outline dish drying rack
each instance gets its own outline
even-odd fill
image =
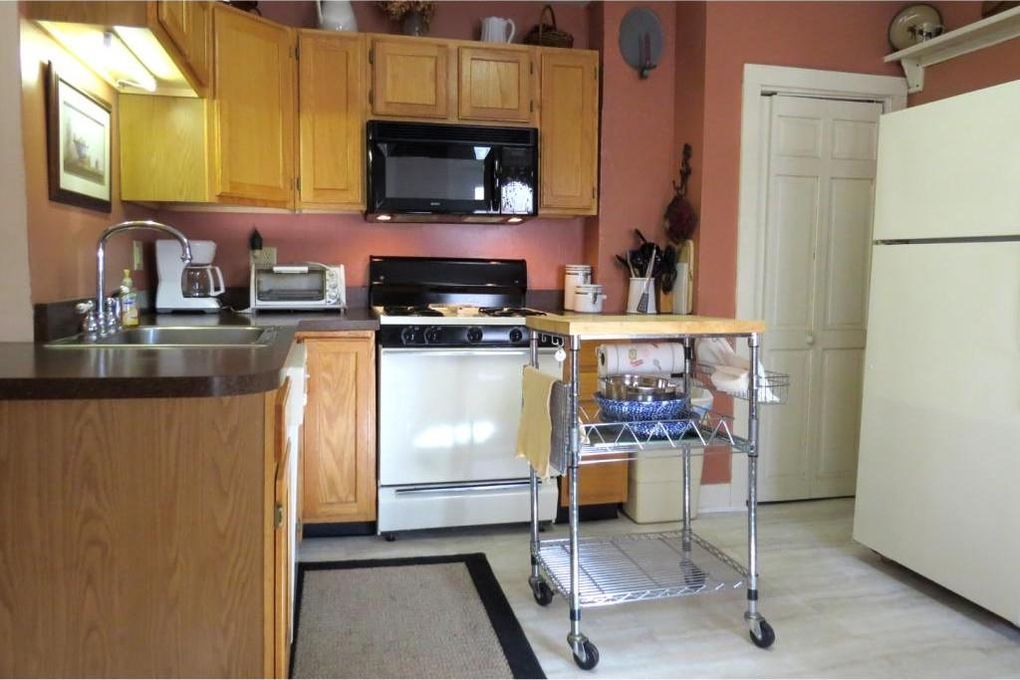
[[[535,470],[531,469],[530,584],[536,603],[546,607],[557,593],[569,602],[570,630],[567,639],[577,665],[586,671],[595,668],[599,659],[598,648],[581,632],[582,609],[640,601],[746,590],[747,606],[744,616],[752,643],[764,649],[774,644],[775,632],[759,610],[757,526],[757,464],[760,453],[758,429],[760,405],[786,403],[790,377],[773,371],[749,372],[747,390],[736,394],[718,392],[748,401],[747,435],[737,436],[732,417],[717,412],[687,413],[679,420],[642,422],[604,422],[598,409],[582,407],[579,392],[579,350],[584,340],[671,341],[685,345],[684,393],[689,394],[695,379],[711,390],[712,366],[694,362],[694,340],[699,337],[725,337],[747,339],[751,366],[759,366],[760,332],[699,332],[688,322],[676,333],[611,332],[590,334],[569,332],[569,323],[561,333],[531,328],[531,365],[537,368],[539,340],[548,339],[567,353],[568,380],[556,382],[549,405],[553,424],[551,466],[567,476],[569,531],[568,538],[539,539],[538,480]],[[665,457],[682,457],[683,473],[681,529],[674,531],[606,537],[581,537],[578,519],[578,473],[580,466]],[[748,473],[746,566],[693,531],[691,505],[691,457],[717,447],[727,447],[732,453],[746,455]]]

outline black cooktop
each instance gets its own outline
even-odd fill
[[[442,317],[443,313],[426,305],[388,305],[383,307],[383,314],[390,316],[411,316],[434,317]]]
[[[481,315],[492,317],[517,317],[538,316],[545,315],[545,312],[521,307],[484,307],[479,310]]]

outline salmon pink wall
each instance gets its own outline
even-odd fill
[[[886,40],[888,23],[902,5],[885,2],[702,2],[705,9],[704,148],[700,155],[695,148],[695,171],[702,170],[701,221],[698,236],[698,278],[696,308],[702,314],[734,315],[736,305],[736,269],[742,65],[750,63],[902,76],[900,65],[882,62],[891,49]],[[993,57],[978,57],[992,50],[966,56],[975,60],[971,68],[949,62],[930,68],[926,76],[926,91],[912,97],[911,104],[976,87],[1020,77],[1017,60],[992,66]],[[980,19],[980,2],[935,2],[948,31]],[[691,98],[678,80],[676,119],[697,115],[698,93]],[[1020,54],[1014,40],[998,52],[1000,58]],[[694,11],[690,7],[680,10],[679,23]],[[939,84],[940,73],[945,73],[945,84]]]
[[[676,3],[610,2],[601,5],[600,44],[605,46],[602,52],[602,128],[600,157],[601,173],[599,213],[587,235],[598,240],[591,248],[596,280],[606,287],[608,311],[625,310],[628,274],[615,260],[615,256],[637,246],[633,230],[638,227],[648,239],[664,242],[663,212],[672,196],[671,180],[674,175],[674,124]],[[636,71],[625,63],[618,47],[619,27],[626,13],[634,7],[649,7],[658,15],[663,28],[664,43],[660,62],[647,79],[641,79]]]
[[[898,75],[898,65],[883,63],[882,59],[889,51],[886,40],[886,26],[900,6],[892,3],[800,2],[711,3],[706,4],[706,36],[704,114],[704,146],[700,166],[704,178],[698,246],[698,282],[696,308],[702,314],[733,316],[735,308],[742,74],[744,64],[752,63],[890,75]]]
[[[512,19],[516,25],[516,34],[512,42],[520,43],[524,35],[537,23],[544,3],[540,2],[439,2],[427,36],[455,39],[476,40],[480,37],[480,19],[491,15]],[[265,17],[288,25],[302,27],[317,27],[315,3],[304,0],[293,2],[263,1],[258,4]],[[575,48],[587,48],[588,8],[582,2],[552,2],[558,27],[575,35]],[[400,33],[399,23],[390,21],[374,2],[356,0],[352,3],[360,32]]]
[[[368,256],[373,255],[394,255],[523,258],[528,262],[529,286],[533,288],[559,288],[562,283],[562,264],[581,258],[581,220],[537,220],[516,225],[379,224],[366,222],[360,216],[315,214],[258,214],[161,211],[160,218],[180,228],[191,238],[215,240],[218,245],[216,262],[223,267],[227,285],[246,285],[248,273],[248,240],[253,226],[258,229],[266,245],[277,247],[279,262],[311,261],[346,265],[347,286],[367,286]]]
[[[117,136],[116,97],[112,88],[68,54],[32,22],[21,20],[22,127],[24,148],[30,272],[32,303],[38,303],[91,296],[95,294],[95,247],[99,233],[110,224],[132,217],[148,217],[152,211],[119,202],[119,166]],[[111,158],[113,204],[111,214],[50,201],[48,195],[45,82],[46,64],[52,60],[59,72],[72,83],[95,94],[113,106],[113,128]],[[122,277],[122,269],[131,265],[130,239],[123,238],[110,244],[108,251],[107,288],[114,289]],[[137,277],[140,288],[144,286],[143,277]]]

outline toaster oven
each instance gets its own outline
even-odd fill
[[[345,274],[343,265],[332,266],[316,263],[254,267],[251,271],[250,290],[250,306],[252,310],[325,310],[346,308]]]

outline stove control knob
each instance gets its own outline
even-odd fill
[[[509,340],[513,343],[517,343],[521,342],[524,338],[524,332],[519,328],[512,328],[509,332]]]
[[[400,336],[402,344],[407,345],[414,344],[415,340],[415,335],[416,327],[406,327],[401,330]]]
[[[467,330],[467,339],[470,343],[475,344],[480,343],[483,338],[483,332],[481,328],[477,327],[472,327]]]
[[[438,344],[441,339],[441,327],[434,326],[426,329],[424,333],[424,337],[426,344]]]

